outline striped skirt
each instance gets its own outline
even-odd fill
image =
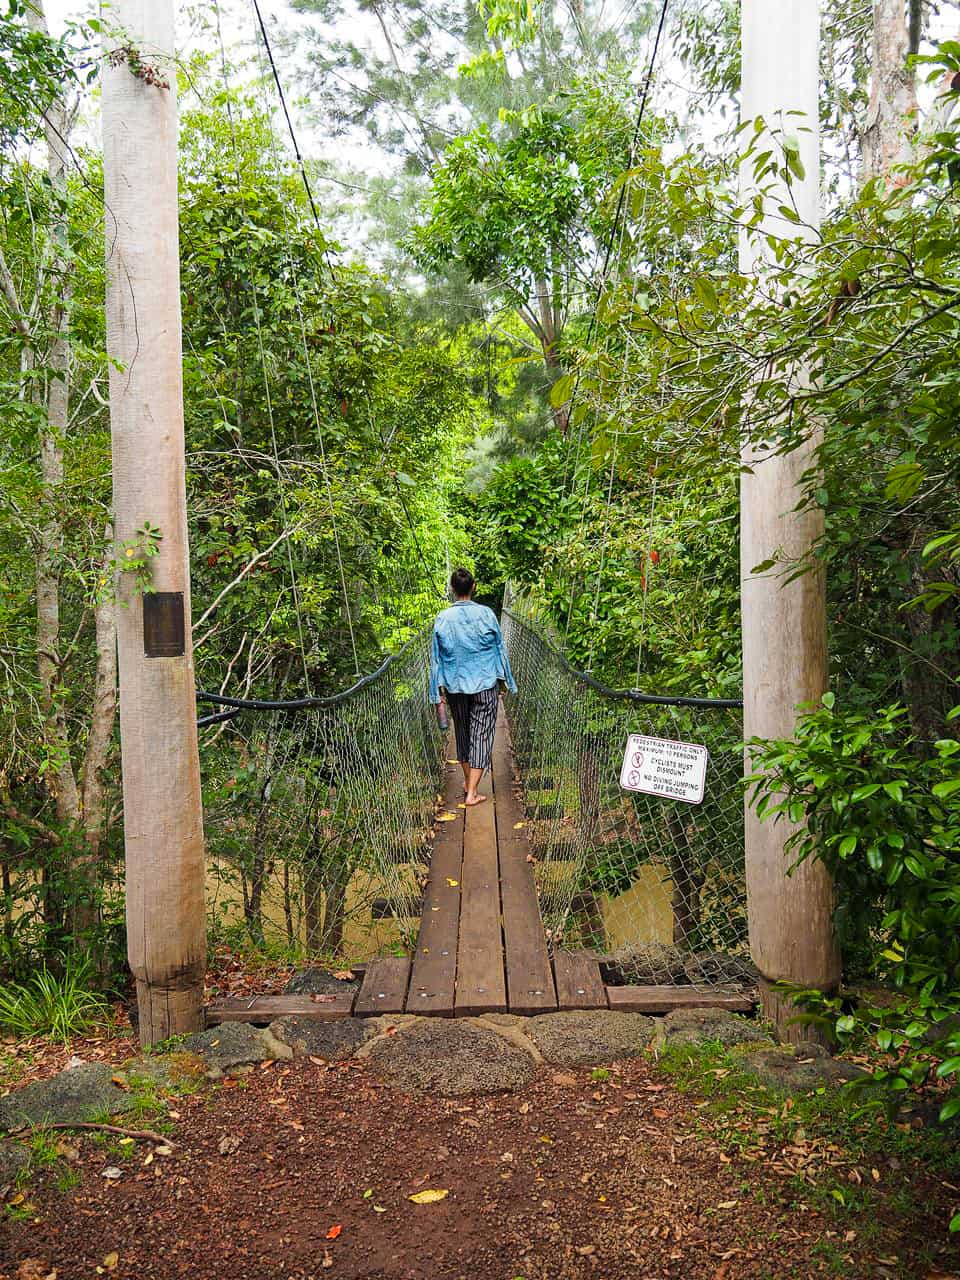
[[[489,767],[494,741],[500,689],[496,686],[473,694],[446,692],[446,698],[454,725],[458,760],[463,763],[469,763],[470,767],[483,770]]]

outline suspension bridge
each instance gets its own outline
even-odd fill
[[[241,755],[269,761],[260,792],[270,797],[266,807],[237,818],[236,807],[208,817],[207,838],[214,852],[226,827],[235,840],[243,823],[273,845],[279,843],[301,873],[296,896],[312,921],[345,915],[350,883],[363,879],[380,896],[380,914],[409,922],[404,952],[373,958],[363,966],[360,991],[218,1000],[206,1009],[207,1021],[269,1021],[284,1014],[318,1018],[405,1013],[448,1016],[603,1008],[660,1013],[689,1003],[748,1010],[756,997],[744,953],[746,942],[740,808],[739,703],[735,700],[664,698],[607,688],[571,667],[531,620],[507,609],[503,629],[521,687],[501,708],[489,783],[491,803],[465,808],[461,773],[427,699],[427,637],[420,637],[378,671],[336,698],[267,703],[200,693],[221,709],[200,718],[201,727],[235,734]],[[625,797],[618,780],[624,740],[629,732],[695,736],[710,743],[709,799],[695,811],[682,801],[648,796]],[[607,955],[609,921],[632,895],[627,935],[648,941],[647,949],[631,949],[631,982]],[[322,950],[336,941],[322,926],[310,939]]]
[[[206,938],[204,878],[208,855],[229,865],[244,850],[243,912],[258,929],[279,850],[283,852],[282,910],[287,938],[302,937],[312,954],[342,955],[347,919],[368,901],[394,922],[393,954],[371,958],[358,995],[309,1000],[316,1017],[405,1010],[443,1014],[571,1007],[572,1000],[647,1009],[690,998],[750,1002],[751,977],[786,1035],[791,1008],[773,986],[780,980],[832,990],[839,979],[829,876],[811,861],[788,878],[784,844],[788,833],[743,810],[743,739],[791,736],[797,705],[818,699],[827,683],[824,594],[819,576],[753,574],[778,547],[793,564],[817,543],[816,519],[795,501],[806,455],[744,452],[742,551],[745,704],[610,690],[571,666],[534,617],[508,608],[503,621],[520,692],[504,701],[514,759],[506,754],[504,731],[494,770],[492,803],[469,815],[459,805],[427,692],[427,637],[422,634],[362,679],[304,313],[308,303],[292,259],[289,268],[312,419],[357,682],[333,698],[310,696],[310,672],[301,635],[305,697],[290,701],[245,699],[204,691],[212,710],[196,720],[185,493],[177,208],[176,80],[146,83],[128,49],[156,49],[173,65],[173,6],[120,0],[115,16],[130,42],[108,52],[103,94],[105,202],[108,213],[107,329],[110,360],[115,533],[119,546],[139,546],[145,512],[163,532],[146,596],[131,575],[119,575],[117,627],[126,863],[127,937],[145,1044],[196,1027],[202,1018]],[[814,127],[802,133],[794,180],[769,180],[741,248],[743,275],[761,278],[779,226],[769,211],[789,200],[812,235],[819,221],[817,25],[791,9],[797,56],[765,4],[744,9],[744,119],[801,111]],[[625,741],[630,732],[696,747],[709,757],[706,791],[696,806],[665,795],[625,795],[618,782]],[[575,380],[567,403],[570,492],[590,494],[592,439]],[[314,221],[318,214],[257,0],[253,0],[262,85],[270,68]],[[593,312],[608,285],[626,202],[624,183],[600,258]],[[663,2],[632,145],[635,149],[668,3]],[[213,772],[201,785],[197,733],[214,735]],[[607,524],[620,434],[615,424],[606,487]],[[210,1018],[264,1015],[266,1009],[213,1008]],[[300,620],[300,595],[287,539],[290,595]],[[275,455],[279,509],[288,527],[288,498]],[[606,556],[606,533],[593,589],[594,621]],[[261,304],[251,281],[250,313],[259,334]],[[782,44],[792,50],[785,65],[762,52]],[[271,402],[269,370],[262,361],[268,419]],[[760,972],[746,964],[749,884],[749,946]],[[133,163],[140,146],[153,163]]]

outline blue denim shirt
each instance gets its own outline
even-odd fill
[[[430,699],[434,704],[440,701],[440,687],[450,692],[475,693],[493,687],[502,679],[512,693],[517,689],[496,616],[489,607],[469,601],[458,601],[438,615],[433,628],[430,679]]]

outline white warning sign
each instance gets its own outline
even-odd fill
[[[630,734],[627,741],[620,781],[624,789],[681,800],[693,804],[701,803],[704,797],[708,752],[705,746]]]

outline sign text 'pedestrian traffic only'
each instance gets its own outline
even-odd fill
[[[702,803],[704,796],[708,752],[705,746],[630,734],[627,741],[620,779],[622,788],[643,793],[681,800],[692,804]]]

